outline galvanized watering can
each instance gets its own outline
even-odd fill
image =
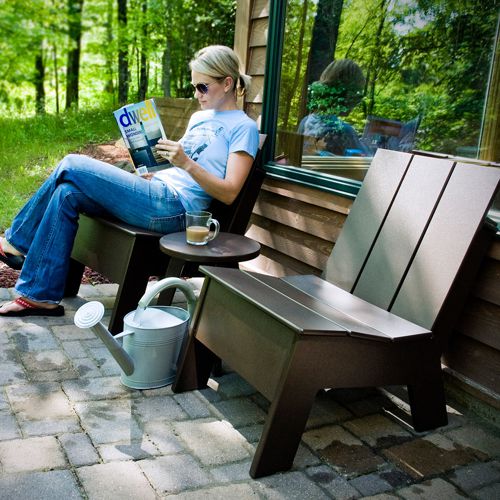
[[[114,337],[100,321],[104,314],[104,306],[98,301],[89,302],[78,309],[73,322],[80,328],[90,328],[104,343],[123,371],[120,381],[126,386],[137,389],[150,389],[170,384],[174,381],[178,359],[183,343],[187,336],[189,322],[196,304],[196,298],[192,289],[186,282],[178,278],[166,278],[149,288],[140,300],[137,309],[124,316],[124,331]],[[174,286],[183,292],[186,298],[188,310],[173,306],[148,306],[152,299],[161,291]],[[123,346],[116,340],[123,339]]]

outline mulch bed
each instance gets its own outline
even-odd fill
[[[77,152],[109,163],[116,164],[123,168],[126,168],[130,160],[127,149],[119,141],[102,144],[91,144],[86,146]],[[19,271],[15,271],[4,264],[0,262],[0,288],[10,288],[14,286],[19,275]],[[108,279],[86,267],[81,283],[94,285],[104,283],[111,283]]]

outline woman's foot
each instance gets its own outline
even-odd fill
[[[22,268],[25,258],[20,252],[10,245],[4,237],[0,237],[0,261],[3,262],[13,269],[18,270]]]
[[[43,302],[37,302],[21,297],[13,301],[3,304],[0,308],[0,316],[9,317],[38,316],[60,316],[64,315],[64,308],[60,305]]]

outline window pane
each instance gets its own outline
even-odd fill
[[[499,1],[423,0],[288,0],[279,105],[278,130],[275,154],[275,162],[361,180],[371,157],[378,147],[406,151],[418,149],[474,158],[478,157],[486,94],[491,78],[490,71],[498,14]]]

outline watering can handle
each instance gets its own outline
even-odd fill
[[[142,297],[138,304],[139,308],[146,308],[154,297],[163,290],[174,287],[182,291],[186,297],[188,310],[190,316],[192,318],[196,304],[196,298],[192,289],[186,281],[179,278],[168,277],[159,281],[150,287]]]

